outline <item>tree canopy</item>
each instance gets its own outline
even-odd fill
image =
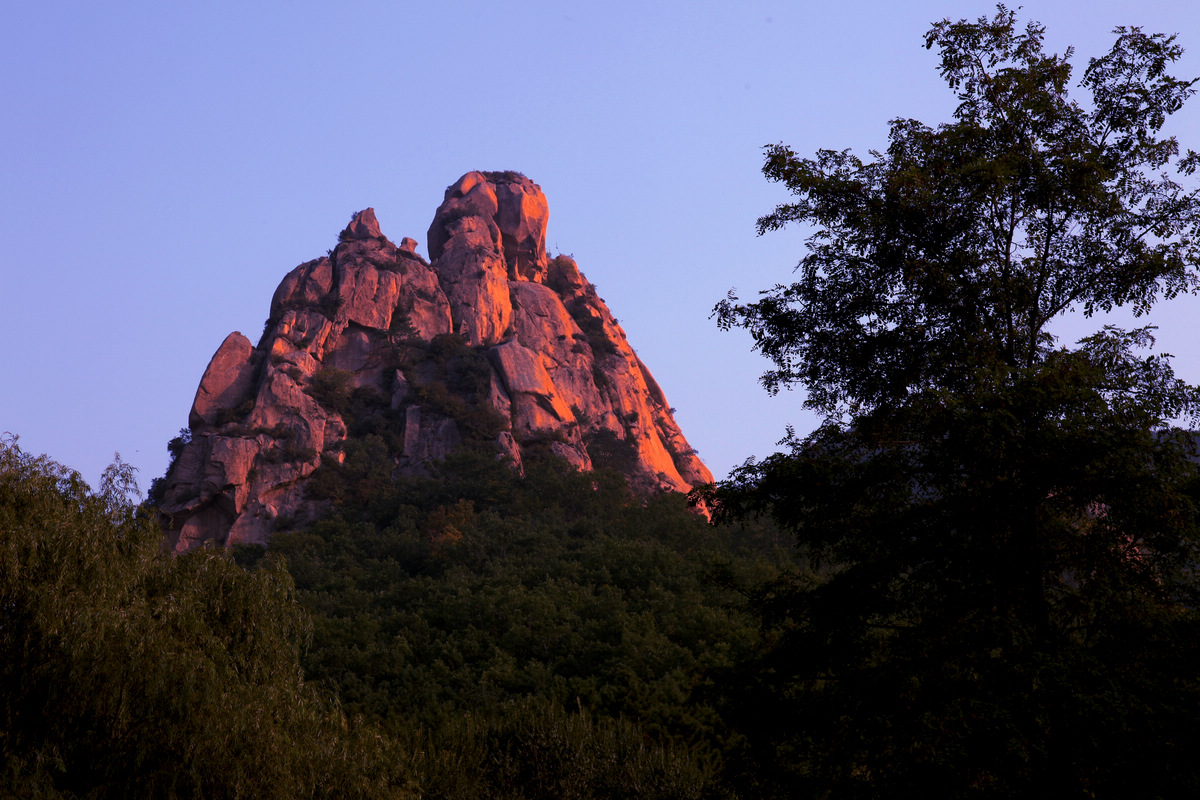
[[[807,404],[821,412],[877,407],[930,387],[963,391],[983,369],[1024,370],[1046,359],[1054,345],[1046,325],[1069,309],[1088,313],[1128,304],[1141,315],[1158,299],[1196,289],[1200,238],[1200,198],[1175,178],[1193,174],[1200,156],[1190,150],[1181,157],[1176,139],[1159,133],[1166,120],[1194,91],[1194,82],[1176,79],[1165,71],[1183,52],[1172,37],[1119,27],[1112,51],[1090,61],[1078,86],[1091,95],[1083,105],[1069,98],[1072,58],[1042,52],[1043,28],[1032,22],[1019,31],[1014,13],[1001,8],[994,19],[937,23],[926,36],[926,46],[941,51],[941,73],[960,100],[952,122],[932,127],[911,119],[892,120],[888,148],[865,161],[847,151],[824,150],[802,159],[784,144],[768,146],[764,174],[797,196],[758,221],[760,234],[797,222],[815,225],[796,283],[776,287],[754,303],[741,304],[733,296],[717,306],[719,324],[750,329],[758,349],[776,363],[763,379],[770,391],[798,381],[808,389]]]
[[[17,797],[62,798],[154,797],[177,798],[412,797],[404,751],[368,728],[349,725],[335,702],[303,681],[298,660],[311,623],[295,600],[292,581],[278,559],[269,559],[251,574],[222,552],[204,549],[175,559],[161,551],[162,532],[152,514],[129,497],[136,488],[131,467],[118,461],[107,469],[100,490],[93,492],[76,473],[44,457],[30,456],[8,436],[0,440],[0,725],[0,794]]]
[[[286,557],[300,600],[312,614],[315,634],[303,661],[308,679],[335,687],[346,711],[379,722],[385,732],[404,738],[418,724],[447,736],[468,712],[477,725],[506,727],[522,723],[526,710],[513,705],[514,698],[527,698],[560,714],[584,712],[597,727],[623,721],[625,738],[664,756],[680,775],[701,779],[704,796],[720,796],[719,766],[730,743],[702,689],[711,670],[730,666],[754,640],[756,619],[747,612],[742,589],[772,577],[792,556],[771,526],[711,526],[675,493],[649,498],[634,495],[616,471],[577,472],[555,458],[528,458],[522,476],[491,453],[457,452],[431,468],[428,476],[391,480],[369,437],[347,443],[345,464],[318,477],[334,499],[329,513],[312,524],[274,534],[269,552]],[[602,727],[569,770],[598,784],[592,796],[602,796]],[[367,461],[383,470],[369,494],[356,494]],[[664,796],[687,796],[682,782],[662,788]],[[630,762],[624,769],[645,779],[648,773]],[[476,772],[469,756],[462,763],[464,773]],[[460,796],[491,796],[479,788]],[[461,745],[446,750],[472,752]]]
[[[1182,51],[1173,37],[1118,27],[1111,51],[1090,61],[1077,84],[1085,101],[1070,99],[1073,53],[1046,54],[1040,25],[1018,26],[1015,14],[1001,6],[994,17],[936,23],[925,40],[941,54],[941,74],[960,101],[951,121],[934,127],[907,118],[891,122],[888,148],[864,161],[848,151],[824,150],[802,159],[783,144],[767,147],[764,175],[785,185],[795,197],[758,221],[761,233],[799,222],[813,227],[796,279],[744,304],[732,294],[715,309],[721,327],[744,326],[774,366],[762,379],[769,392],[798,383],[826,421],[806,438],[789,434],[786,451],[746,464],[707,494],[720,519],[767,513],[792,532],[820,575],[780,580],[760,592],[763,652],[730,680],[730,711],[757,747],[757,792],[793,785],[839,796],[1012,794],[1050,786],[1069,796],[1149,796],[1196,790],[1199,779],[1182,742],[1196,740],[1200,695],[1192,667],[1198,644],[1195,573],[1199,541],[1193,435],[1172,425],[1181,417],[1196,420],[1200,393],[1173,374],[1168,356],[1142,352],[1153,345],[1152,326],[1128,331],[1109,326],[1068,348],[1053,338],[1049,324],[1070,309],[1090,314],[1126,305],[1142,316],[1160,299],[1198,289],[1200,199],[1187,182],[1200,160],[1161,129],[1195,89],[1168,72]]]

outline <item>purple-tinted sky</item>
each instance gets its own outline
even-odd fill
[[[719,333],[707,315],[734,285],[745,295],[788,279],[803,250],[800,229],[756,237],[753,222],[787,195],[760,175],[762,145],[783,141],[805,155],[821,148],[881,149],[892,117],[945,121],[954,105],[921,38],[933,20],[994,14],[994,4],[958,2],[701,2],[225,2],[68,2],[6,3],[0,15],[5,45],[0,51],[0,248],[4,261],[0,338],[0,430],[18,434],[25,450],[47,453],[95,480],[116,451],[140,470],[143,487],[167,466],[166,442],[183,425],[204,366],[227,333],[236,329],[257,340],[276,284],[292,267],[331,248],[351,212],[373,205],[389,238],[415,237],[424,253],[426,231],[446,186],[470,169],[520,170],[542,186],[550,202],[549,249],[574,254],[667,394],[690,441],[718,476],[751,455],[767,455],[790,422],[801,432],[814,427],[797,391],[768,398],[756,382],[765,367],[744,333]],[[1200,76],[1200,2],[1032,0],[1019,14],[1046,23],[1048,50],[1076,45],[1078,69],[1109,48],[1117,24],[1179,34],[1188,52],[1177,74]],[[1165,305],[1152,319],[1183,377],[1200,382],[1200,298]],[[1200,149],[1200,97],[1170,124],[1185,145]],[[1071,339],[1096,329],[1097,320],[1062,328]]]

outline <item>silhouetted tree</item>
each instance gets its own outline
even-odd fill
[[[1144,315],[1158,299],[1196,290],[1200,213],[1196,190],[1179,183],[1200,161],[1160,130],[1194,89],[1167,72],[1182,51],[1171,37],[1118,27],[1112,50],[1089,63],[1079,82],[1087,101],[1070,100],[1071,56],[1045,54],[1039,24],[1019,25],[1002,5],[993,18],[936,23],[925,41],[941,53],[941,73],[960,101],[951,122],[933,127],[906,118],[892,121],[888,148],[865,159],[826,149],[805,160],[783,145],[768,146],[764,173],[796,196],[759,221],[760,234],[796,222],[815,226],[795,280],[744,304],[732,294],[715,309],[721,327],[745,327],[775,367],[762,378],[769,392],[800,383],[825,422],[806,438],[789,435],[787,451],[747,463],[707,495],[720,518],[767,513],[789,530],[819,571],[761,587],[763,650],[728,680],[727,710],[752,743],[756,792],[841,797],[1014,795],[1033,791],[1054,796],[1179,796],[1200,791],[1190,743],[1200,741],[1196,588],[1198,531],[1193,436],[1171,424],[1200,410],[1198,391],[1175,377],[1167,357],[1138,353],[1153,344],[1152,327],[1128,331],[1109,326],[1071,347],[1059,346],[1048,325],[1069,310],[1091,313],[1125,305]]]

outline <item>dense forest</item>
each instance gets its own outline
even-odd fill
[[[139,499],[131,468],[117,460],[94,491],[72,470],[0,439],[0,784],[9,796],[45,798],[455,798],[1194,797],[1200,790],[1194,743],[1200,740],[1200,478],[1196,440],[1200,390],[1175,376],[1168,356],[1153,352],[1153,328],[1104,328],[1068,347],[1050,333],[1055,317],[1127,307],[1146,315],[1160,299],[1200,290],[1200,193],[1185,186],[1200,158],[1159,131],[1195,89],[1167,72],[1182,51],[1171,37],[1118,28],[1114,47],[1077,76],[1087,102],[1070,101],[1071,58],[1042,52],[1042,29],[1001,6],[993,18],[935,24],[926,38],[960,104],[949,124],[893,120],[888,147],[864,160],[842,150],[801,158],[784,145],[769,146],[763,173],[794,196],[758,222],[762,233],[799,223],[811,232],[794,281],[744,302],[732,293],[714,310],[719,326],[745,328],[774,367],[762,379],[769,392],[798,384],[823,424],[691,496],[635,494],[618,471],[576,472],[547,451],[517,470],[475,441],[416,475],[393,474],[385,415],[355,420],[341,461],[322,464],[309,489],[325,511],[315,520],[281,520],[269,546],[165,553],[158,508]]]
[[[297,796],[558,797],[702,797],[730,795],[722,777],[728,755],[739,753],[738,734],[722,722],[712,683],[755,649],[757,625],[749,599],[755,587],[796,569],[794,552],[771,526],[711,526],[677,494],[647,500],[632,494],[616,472],[577,473],[550,457],[519,475],[489,454],[461,451],[426,478],[394,481],[367,494],[346,490],[317,523],[277,534],[270,548],[203,549],[177,557],[161,553],[161,533],[150,508],[130,501],[131,471],[115,463],[96,493],[60,464],[23,453],[11,439],[3,444],[4,624],[4,751],[10,787],[40,796],[293,797]],[[352,456],[326,485],[363,486]]]

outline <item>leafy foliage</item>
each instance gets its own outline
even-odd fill
[[[343,501],[337,514],[306,531],[280,536],[279,547],[193,552],[176,558],[160,552],[161,533],[147,511],[127,499],[136,489],[129,466],[116,462],[94,494],[76,474],[46,459],[29,457],[7,439],[0,444],[0,645],[6,657],[0,664],[0,792],[7,796],[221,798],[367,797],[514,798],[708,798],[725,796],[703,744],[662,733],[673,725],[686,725],[697,738],[712,713],[680,704],[699,675],[699,661],[727,662],[730,645],[718,643],[741,618],[705,593],[700,571],[714,556],[685,559],[687,533],[704,530],[679,503],[607,515],[638,519],[648,527],[646,543],[601,535],[586,518],[624,487],[610,476],[601,491],[549,467],[538,485],[525,487],[507,468],[471,457],[420,484],[388,484],[381,503],[368,510]],[[523,532],[512,515],[536,513],[539,492],[563,488],[558,506]],[[300,605],[281,553],[291,553],[312,618]],[[307,670],[346,699],[339,704],[301,678],[301,650]],[[479,514],[474,504],[501,495],[513,501],[499,513]],[[759,578],[771,567],[744,547],[745,567]],[[378,531],[370,520],[388,514],[394,526]],[[383,725],[347,721],[343,708]],[[553,527],[556,514],[572,520],[570,531]]]
[[[415,397],[423,407],[442,417],[454,420],[468,447],[491,447],[500,431],[504,429],[506,421],[489,400],[492,373],[484,347],[473,348],[458,334],[436,335],[425,348],[407,348],[402,359],[406,372],[414,378]]]
[[[457,724],[466,710],[491,725],[507,726],[513,698],[527,697],[559,712],[580,707],[604,726],[628,718],[661,749],[673,742],[683,760],[719,761],[722,731],[710,707],[695,693],[708,669],[727,666],[753,639],[753,623],[736,588],[767,579],[786,556],[768,534],[745,528],[711,528],[674,494],[645,501],[630,494],[617,472],[577,473],[553,459],[527,463],[524,479],[492,456],[463,451],[445,461],[430,478],[393,481],[381,475],[369,480],[370,491],[341,490],[333,513],[302,531],[276,533],[271,551],[286,556],[301,599],[314,617],[314,637],[304,663],[308,677],[334,687],[348,711],[380,721],[386,730],[401,737],[418,721],[438,731]],[[360,486],[364,478],[355,474],[347,483]]]
[[[788,436],[786,451],[743,466],[707,497],[726,519],[765,513],[793,533],[818,572],[767,583],[758,592],[762,650],[727,676],[726,715],[752,745],[743,778],[755,795],[791,797],[799,786],[817,796],[978,795],[1183,796],[1200,788],[1185,742],[1197,741],[1200,693],[1192,668],[1200,641],[1195,572],[1200,544],[1194,436],[1169,424],[1200,411],[1200,393],[1174,376],[1168,358],[1138,352],[1153,345],[1152,329],[1105,329],[1070,348],[1058,346],[1047,327],[1071,308],[1089,314],[1124,304],[1143,314],[1160,298],[1197,289],[1200,200],[1166,171],[1190,176],[1199,160],[1158,130],[1194,89],[1166,72],[1181,51],[1172,38],[1121,28],[1111,52],[1090,62],[1079,85],[1091,95],[1086,107],[1068,99],[1070,56],[1045,55],[1039,25],[1017,29],[1015,15],[1001,7],[995,18],[935,24],[927,38],[960,102],[953,122],[932,128],[912,120],[893,121],[888,149],[865,162],[842,150],[802,160],[783,145],[768,147],[764,174],[785,184],[798,198],[759,220],[760,232],[799,222],[815,225],[797,280],[743,306],[733,295],[716,307],[720,325],[746,327],[776,367],[763,378],[770,391],[799,382],[827,421],[807,438]]]
[[[6,795],[49,797],[408,797],[403,755],[368,727],[349,727],[339,708],[300,679],[299,650],[309,634],[309,620],[295,600],[292,582],[278,559],[267,558],[250,574],[221,553],[205,549],[176,559],[162,554],[158,524],[127,498],[135,488],[131,468],[118,461],[107,470],[99,492],[91,492],[77,474],[50,461],[24,454],[12,439],[0,442],[0,631],[0,782]]]
[[[181,428],[178,435],[170,440],[167,445],[169,456],[168,466],[163,476],[153,479],[147,494],[147,501],[150,506],[157,506],[162,500],[166,491],[166,482],[184,448],[192,439],[192,431],[188,428]]]
[[[702,768],[680,748],[648,745],[643,732],[630,721],[593,717],[585,712],[572,713],[546,702],[523,700],[507,704],[499,715],[484,717],[472,714],[457,718],[433,732],[420,732],[404,741],[419,755],[414,766],[416,779],[427,795],[452,800],[475,800],[483,797],[536,799],[637,797],[647,800],[683,800],[720,797],[724,795]]]
[[[808,388],[807,405],[824,412],[877,407],[929,387],[968,392],[981,369],[1026,369],[1042,361],[1053,345],[1046,323],[1072,307],[1089,313],[1125,304],[1144,314],[1156,300],[1198,287],[1193,266],[1200,254],[1200,197],[1164,172],[1173,165],[1182,176],[1193,173],[1200,157],[1190,151],[1180,159],[1175,138],[1158,136],[1164,121],[1192,94],[1194,81],[1173,79],[1165,70],[1182,52],[1172,38],[1119,27],[1112,51],[1090,62],[1080,85],[1092,95],[1086,107],[1067,98],[1071,56],[1046,55],[1041,49],[1043,29],[1034,23],[1017,31],[1013,13],[1001,8],[995,19],[939,23],[928,33],[926,45],[942,52],[942,73],[961,101],[953,122],[931,128],[915,120],[893,120],[888,149],[865,162],[847,151],[822,150],[812,159],[801,159],[783,144],[768,147],[764,175],[787,186],[798,198],[759,220],[760,234],[797,221],[816,224],[796,283],[777,287],[755,303],[740,306],[734,296],[717,306],[721,326],[742,325],[753,333],[757,348],[777,363],[763,378],[770,391],[799,380]]]
[[[307,392],[318,402],[323,406],[340,414],[344,414],[348,412],[352,394],[354,388],[351,383],[352,373],[345,370],[332,367],[323,367],[313,374],[306,388]]]
[[[525,180],[526,176],[522,172],[511,170],[504,170],[502,171],[483,171],[482,173],[489,181],[511,183]]]

